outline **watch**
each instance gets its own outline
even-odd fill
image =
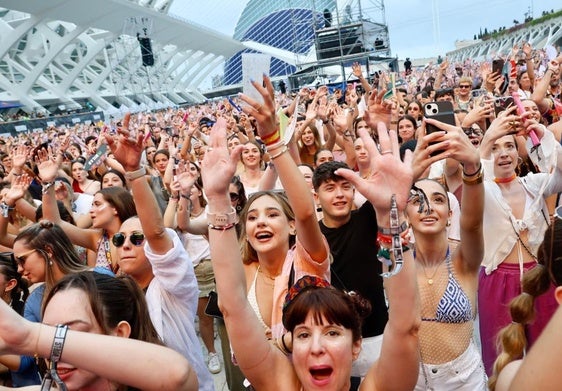
[[[206,213],[208,224],[211,228],[219,228],[236,224],[238,221],[238,216],[235,209],[232,206],[230,211],[226,213],[210,213],[207,206],[205,211]]]
[[[144,176],[146,175],[146,168],[144,167],[142,167],[134,171],[130,171],[125,173],[125,177],[128,182],[129,182]]]

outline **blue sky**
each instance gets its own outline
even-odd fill
[[[531,6],[535,17],[539,17],[543,10],[560,10],[562,3],[558,0],[433,0],[385,0],[386,18],[389,29],[392,54],[402,59],[406,57],[417,58],[435,56],[453,50],[455,39],[470,39],[485,27],[492,30],[501,26],[512,27],[514,18],[521,22]],[[245,1],[227,0],[176,0],[169,11],[183,17],[231,36],[236,23],[246,3]],[[435,34],[433,4],[438,8],[439,33]],[[363,7],[367,9],[374,0],[362,0]]]

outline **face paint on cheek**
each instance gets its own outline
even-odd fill
[[[98,207],[98,211],[103,211],[107,206],[107,204],[103,204]]]

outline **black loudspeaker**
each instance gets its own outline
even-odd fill
[[[153,66],[154,64],[154,60],[150,39],[147,37],[138,37],[138,39],[140,46],[143,66]]]

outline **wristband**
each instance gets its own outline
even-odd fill
[[[229,212],[223,213],[210,213],[207,205],[205,212],[206,212],[208,224],[211,229],[224,230],[232,228],[238,221],[238,216],[235,209],[231,206]]]
[[[262,138],[262,140],[266,146],[268,146],[275,143],[279,141],[281,137],[279,129],[278,128],[275,132],[269,135]]]
[[[404,220],[403,222],[399,227],[395,228],[386,228],[378,227],[378,232],[379,230],[380,234],[388,236],[399,235],[406,231],[408,228],[408,223]]]
[[[62,355],[63,350],[67,332],[68,330],[68,325],[57,325],[50,356],[50,361],[55,363],[59,361]]]
[[[43,195],[46,194],[49,189],[53,186],[54,186],[55,182],[53,181],[54,182],[43,183],[42,186],[42,193]]]
[[[3,217],[6,218],[9,216],[9,212],[12,210],[14,210],[14,207],[11,207],[4,202],[0,203],[0,212]]]
[[[130,182],[137,179],[142,177],[146,175],[146,168],[144,167],[142,167],[134,171],[130,171],[125,173],[125,177],[128,182]]]

